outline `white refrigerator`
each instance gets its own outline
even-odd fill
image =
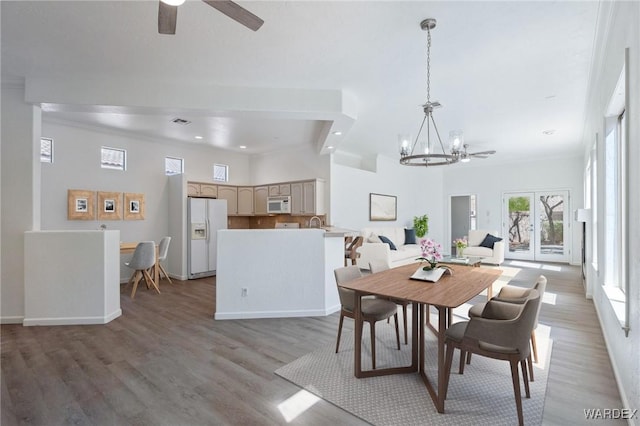
[[[203,198],[188,198],[188,237],[189,241],[188,248],[188,278],[192,279],[215,275],[217,267],[217,230],[222,229],[227,229],[227,201],[223,200]]]

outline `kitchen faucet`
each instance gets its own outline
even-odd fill
[[[315,218],[318,222],[318,227],[319,229],[322,225],[322,222],[320,218],[318,216],[314,216],[310,218],[309,222],[309,226],[310,228],[312,227],[312,223],[314,220]]]

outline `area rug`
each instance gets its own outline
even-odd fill
[[[335,347],[324,347],[306,355],[276,370],[276,374],[327,401],[374,425],[517,425],[517,416],[509,363],[477,356],[472,357],[471,365],[467,365],[463,375],[458,374],[459,351],[455,352],[444,414],[438,414],[424,385],[417,373],[358,379],[353,374],[354,365],[353,332],[343,333],[339,354],[335,353]],[[535,381],[530,383],[531,399],[523,398],[524,423],[528,425],[541,425],[547,382],[548,367],[551,351],[551,343],[546,336],[538,336],[540,363],[534,365]],[[411,357],[410,346],[402,344],[399,352],[395,346],[395,332],[392,323],[378,322],[376,329],[376,355],[378,368],[409,365]],[[434,383],[437,379],[437,352],[436,339],[432,332],[426,331],[426,345],[425,370]],[[363,369],[370,369],[370,344],[369,333],[365,325],[363,341]]]

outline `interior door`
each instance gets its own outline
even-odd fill
[[[504,197],[503,218],[504,227],[503,234],[508,236],[508,247],[504,257],[512,259],[545,261],[566,262],[569,258],[569,221],[568,214],[569,196],[568,191],[539,191],[537,192],[507,193]]]
[[[476,229],[475,216],[475,195],[450,196],[450,237],[451,244],[450,253],[455,253],[455,249],[452,242],[456,239],[468,236],[469,230],[472,229]]]

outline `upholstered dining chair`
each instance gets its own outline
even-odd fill
[[[500,291],[493,299],[494,300],[510,303],[522,304],[528,297],[532,289],[537,291],[542,299],[546,289],[547,279],[544,275],[540,275],[536,281],[532,288],[525,288],[509,285],[504,286]],[[533,362],[538,364],[538,355],[536,337],[535,331],[537,327],[538,323],[539,314],[542,303],[539,303],[530,339],[532,347]],[[468,312],[469,317],[480,317],[485,307],[486,302],[473,305]],[[533,369],[533,365],[529,362],[529,376],[532,381],[534,380]],[[467,363],[470,363],[470,353],[467,356]]]
[[[389,298],[384,299],[389,300],[399,306],[402,306],[403,317],[404,331],[404,336],[405,344],[408,344],[408,333],[407,306],[411,303],[405,300]],[[373,273],[381,272],[390,269],[388,264],[385,259],[372,259],[369,263],[370,272]]]
[[[391,301],[374,298],[363,298],[361,300],[361,309],[364,322],[368,322],[370,327],[371,345],[372,368],[376,369],[375,340],[375,323],[394,316],[397,345],[398,350],[400,350],[400,344],[398,320],[397,315],[397,305]],[[355,291],[341,287],[342,284],[362,276],[359,267],[354,265],[335,269],[334,272],[341,304],[341,309],[336,346],[336,353],[338,353],[344,317],[355,319],[355,314],[354,310],[355,302]]]
[[[124,264],[134,270],[134,271],[129,281],[129,283],[133,282],[133,287],[131,297],[133,299],[135,295],[139,281],[144,278],[146,283],[147,287],[153,286],[158,293],[161,293],[157,285],[153,280],[148,271],[154,266],[156,260],[155,245],[155,241],[144,241],[137,244],[130,262]]]
[[[445,341],[446,349],[444,398],[446,399],[454,350],[458,348],[461,352],[461,362],[466,352],[495,359],[506,360],[510,363],[519,426],[524,424],[523,417],[518,363],[521,367],[526,397],[530,398],[529,382],[526,361],[530,356],[530,335],[533,328],[540,300],[540,294],[535,290],[531,290],[525,301],[521,304],[506,303],[492,300],[487,303],[480,317],[473,317],[469,320],[455,323],[445,331]],[[464,363],[460,362],[461,371]]]
[[[168,250],[171,239],[171,237],[167,236],[162,238],[159,244],[158,253],[158,257],[157,261],[159,270],[158,279],[161,280],[163,275],[167,278],[168,282],[172,284],[172,282],[166,271],[162,265],[162,262],[166,260],[168,254]]]

